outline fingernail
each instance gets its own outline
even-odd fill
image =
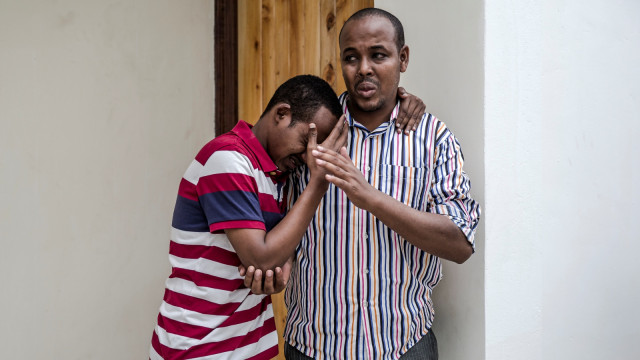
[[[317,150],[322,151],[323,151],[326,149],[320,145],[318,145],[317,148]]]

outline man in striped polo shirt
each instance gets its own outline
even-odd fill
[[[286,296],[288,314],[285,333],[287,359],[438,359],[437,344],[431,328],[434,316],[431,292],[441,278],[441,258],[463,264],[474,252],[474,235],[480,213],[479,204],[470,197],[470,180],[462,168],[463,158],[459,143],[443,122],[428,113],[409,135],[398,133],[395,128],[395,118],[398,111],[396,96],[400,75],[408,67],[409,49],[405,44],[402,25],[396,17],[381,9],[364,9],[352,15],[343,26],[340,36],[341,65],[347,92],[339,97],[348,122],[348,144],[337,152],[320,146],[312,153],[318,165],[329,173],[326,178],[331,184],[299,246]],[[299,198],[313,179],[307,169],[302,169],[299,180],[294,177],[292,202]]]
[[[345,121],[336,121],[343,114],[335,93],[325,81],[314,76],[304,75],[290,79],[278,88],[255,126],[240,120],[232,131],[212,140],[202,148],[186,171],[180,184],[173,217],[169,257],[172,267],[151,342],[150,359],[270,359],[278,354],[278,343],[270,296],[254,294],[245,286],[237,268],[241,264],[265,270],[283,266],[298,244],[328,186],[323,171],[312,163],[309,167],[312,175],[306,188],[284,217],[287,174],[304,163],[317,141],[323,141],[323,146],[338,149],[346,140]],[[266,270],[267,280],[273,282],[273,271]]]

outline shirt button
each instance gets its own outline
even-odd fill
[[[366,268],[364,272],[366,273],[364,274],[366,274],[370,273],[369,272],[368,268],[367,270]]]
[[[366,307],[368,306],[368,302],[367,301],[363,301],[363,306]]]
[[[269,173],[271,176],[275,176],[277,174],[275,173],[277,172],[273,171]]]
[[[370,171],[370,166],[367,166],[366,169],[368,171]]]

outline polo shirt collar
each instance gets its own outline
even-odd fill
[[[252,125],[240,119],[231,131],[237,135],[247,146],[254,154],[263,172],[267,173],[272,176],[278,177],[284,175],[276,166],[252,131]]]

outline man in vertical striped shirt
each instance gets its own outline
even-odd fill
[[[308,164],[312,175],[306,188],[284,217],[287,174],[304,163],[319,140],[324,146],[337,149],[345,143],[346,134],[344,121],[336,121],[343,114],[335,93],[325,81],[314,76],[304,75],[290,79],[278,88],[255,127],[241,121],[231,131],[212,140],[202,148],[186,171],[180,184],[173,217],[169,257],[172,267],[151,342],[149,359],[270,359],[278,354],[278,342],[270,296],[253,294],[245,285],[237,269],[240,264],[266,270],[267,278],[273,280],[272,269],[282,266],[295,250],[328,186],[323,171],[313,164]]]
[[[395,16],[378,9],[364,9],[354,14],[343,26],[340,36],[341,66],[347,90],[340,98],[349,125],[347,145],[338,152],[320,146],[312,153],[318,165],[328,172],[326,178],[331,184],[299,246],[286,296],[288,315],[285,332],[287,359],[437,359],[437,344],[431,328],[434,317],[432,290],[441,278],[441,259],[463,263],[473,254],[474,235],[480,213],[479,205],[470,196],[470,180],[462,169],[463,157],[459,143],[443,123],[431,114],[426,114],[409,135],[397,132],[395,122],[398,106],[395,96],[401,74],[408,67],[409,49],[405,44],[402,25]],[[302,169],[299,180],[294,177],[292,201],[296,201],[310,182],[309,171]]]

